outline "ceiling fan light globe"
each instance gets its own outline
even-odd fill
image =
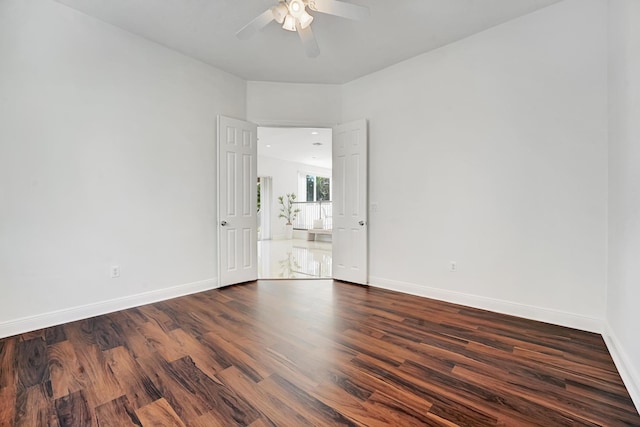
[[[282,28],[288,31],[292,31],[295,32],[296,30],[296,18],[290,14],[287,14],[285,18],[283,23]]]
[[[291,0],[288,5],[289,13],[296,18],[300,18],[301,14],[306,13],[305,10],[305,4],[301,1],[303,0]]]
[[[283,24],[285,18],[288,13],[288,8],[285,3],[281,3],[276,6],[273,6],[271,9],[272,12],[274,17],[274,20],[280,24]]]
[[[305,11],[304,11],[298,19],[300,23],[301,29],[305,29],[312,23],[313,19],[314,19],[312,15],[311,15]]]

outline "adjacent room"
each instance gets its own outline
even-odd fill
[[[422,426],[640,426],[640,190],[640,2],[636,0],[199,0],[164,2],[145,0],[0,0],[0,426]]]
[[[332,155],[332,130],[328,128],[259,127],[257,131],[258,213],[258,279],[308,279],[332,277],[332,203],[331,199]]]

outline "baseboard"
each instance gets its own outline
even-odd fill
[[[597,333],[603,333],[603,320],[566,312],[533,306],[480,296],[458,292],[434,288],[422,285],[375,277],[370,277],[369,285],[386,289],[439,300],[524,318]]]
[[[218,284],[218,278],[214,278],[171,287],[89,304],[27,317],[0,323],[0,339],[5,337],[70,322],[125,309],[169,299],[217,288]]]
[[[608,349],[612,357],[618,371],[638,412],[640,412],[640,375],[631,362],[631,358],[626,354],[623,347],[608,323],[605,326],[605,330],[602,334]]]

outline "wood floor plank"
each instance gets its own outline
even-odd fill
[[[44,329],[45,335],[45,340],[47,345],[50,345],[67,340],[63,325],[57,325],[52,327]]]
[[[84,336],[90,341],[81,341],[72,342],[77,359],[78,370],[83,382],[83,388],[85,396],[93,407],[106,403],[124,394],[121,387],[107,363],[103,353],[97,345],[93,343],[93,338]],[[72,335],[67,331],[67,335]]]
[[[306,281],[259,281],[204,292],[27,333],[0,340],[0,427],[32,426],[196,426],[385,426],[599,426],[603,427],[640,426],[640,418],[600,335],[389,291],[328,280]]]
[[[581,396],[596,402],[603,403],[628,411],[630,407],[633,407],[633,403],[629,396],[619,390],[613,392],[578,381],[570,380],[566,380],[566,388],[572,395]]]
[[[95,318],[94,332],[96,343],[102,351],[124,345],[124,336],[122,327],[118,323],[111,320],[111,316],[108,315],[104,316],[99,316]]]
[[[243,398],[238,396],[233,390],[215,381],[208,377],[196,367],[194,362],[189,357],[185,357],[170,363],[170,373],[178,382],[196,398],[201,399],[203,403],[207,406],[209,410],[215,410],[218,417],[229,425],[237,424],[242,425],[248,425],[260,416],[258,412],[247,402]]]
[[[128,397],[127,403],[131,405],[134,409],[147,405],[157,400],[162,397],[159,391],[148,375],[146,375],[138,363],[132,356],[126,348],[121,346],[108,350],[104,352],[106,361],[118,382]]]
[[[141,427],[142,424],[126,396],[122,396],[118,398],[97,407],[96,412],[97,425],[100,427]]]
[[[274,424],[266,420],[261,418],[262,419],[259,419],[250,424],[249,427],[274,427]],[[203,426],[201,427],[205,427],[207,426]]]
[[[79,364],[75,349],[69,340],[53,343],[47,347],[52,393],[52,397],[55,399],[62,397],[74,392],[82,390],[90,380],[86,378],[83,367]]]
[[[40,384],[18,391],[16,402],[15,421],[10,425],[18,427],[31,427],[35,426],[50,427],[59,427],[58,418],[54,402],[50,398],[44,384]]]
[[[69,395],[56,399],[54,403],[60,427],[65,427],[86,426],[94,424],[92,420],[91,410],[84,394],[82,391],[78,391],[69,394]]]
[[[540,413],[545,413],[545,408],[540,405],[533,404],[519,395],[497,390],[491,387],[487,387],[485,383],[477,383],[469,380],[468,376],[452,375],[448,373],[442,373],[428,367],[408,362],[401,367],[402,372],[416,378],[416,382],[426,388],[439,394],[442,398],[454,400],[499,420],[508,420],[507,424],[516,425],[536,424]],[[566,418],[554,414],[546,421],[559,426],[564,424]],[[494,408],[495,403],[499,403],[501,411],[496,412]]]
[[[213,412],[207,412],[189,423],[187,427],[229,427],[237,425],[246,425],[244,424],[229,424],[229,420],[224,420],[219,417]]]
[[[160,302],[154,305],[157,309],[155,318],[156,322],[163,317],[170,327],[166,327],[168,332],[173,332],[178,328],[195,337],[197,337],[211,330],[210,327],[217,325],[216,315],[218,314],[220,305],[208,303],[208,300],[195,300],[191,302],[193,309],[188,311],[181,310],[180,308],[168,302]]]
[[[125,341],[125,346],[133,358],[143,357],[151,353],[155,352],[153,345],[146,339],[138,329],[138,325],[150,321],[137,308],[109,314],[110,318],[115,322],[118,322],[123,332],[123,337]]]
[[[349,329],[339,338],[336,340],[341,344],[348,348],[349,348],[358,353],[365,354],[394,366],[399,366],[404,362],[404,358],[394,349],[392,344],[385,345],[379,340],[372,337],[369,337],[351,329]]]
[[[11,387],[15,387],[17,376],[18,362],[18,358],[16,354],[18,341],[16,337],[11,337],[1,340],[0,341],[0,388]]]
[[[0,389],[0,427],[8,427],[12,426],[15,418],[16,400],[17,396],[15,387],[4,387]]]
[[[365,403],[365,409],[379,412],[392,419],[397,420],[388,425],[417,426],[441,426],[442,424],[434,421],[429,411],[432,405],[428,401],[423,401],[416,405],[401,399],[401,400],[394,398],[383,392],[375,391]]]
[[[234,343],[229,341],[219,334],[209,333],[203,336],[204,341],[208,342],[213,347],[217,349],[219,354],[231,365],[236,366],[255,381],[258,382],[269,374],[266,368],[262,367],[259,362],[255,360],[252,356],[241,351]]]
[[[464,397],[459,390],[451,389],[448,394],[443,394],[443,389],[432,384],[428,381],[414,377],[410,374],[399,370],[367,355],[363,354],[354,359],[353,364],[364,370],[369,374],[398,387],[408,393],[415,394],[432,403],[432,407],[428,411],[452,422],[468,425],[490,426],[497,424],[497,417],[491,415],[476,401]]]
[[[135,411],[143,427],[186,427],[186,426],[168,402],[164,399],[160,399]]]
[[[13,423],[15,412],[17,392],[17,366],[16,347],[18,340],[14,336],[0,341],[0,427],[8,427]]]
[[[305,418],[299,413],[272,394],[270,394],[262,388],[235,366],[231,366],[217,374],[223,383],[234,389],[236,393],[247,401],[252,403],[256,409],[267,422],[267,424],[272,424],[277,426],[294,425],[311,425],[310,421]]]
[[[27,341],[35,339],[45,339],[45,331],[44,329],[41,329],[37,330],[24,333],[19,336],[20,341]]]
[[[549,423],[549,418],[554,417],[554,424],[562,426],[572,426],[576,424],[588,426],[611,425],[616,425],[615,421],[611,418],[610,423],[602,424],[589,419],[590,417],[584,417],[568,406],[560,404],[556,404],[553,397],[543,397],[541,393],[536,397],[532,396],[525,390],[520,391],[515,388],[510,387],[509,393],[528,402],[531,407],[535,408],[532,413],[536,412],[540,414],[553,414],[551,415],[545,415],[545,421]],[[481,375],[477,373],[472,373],[466,372],[462,369],[458,370],[456,367],[456,374],[463,376],[468,380],[475,380],[479,384],[484,384],[499,393],[501,392],[501,382],[496,382],[494,378]],[[549,412],[552,407],[559,409]]]
[[[322,402],[326,405],[335,409],[354,422],[365,425],[379,425],[418,426],[424,424],[418,420],[400,411],[390,411],[385,409],[389,406],[366,404],[369,396],[365,399],[359,399],[357,394],[353,394],[333,382],[325,382],[314,389],[311,393],[312,396]],[[424,411],[428,413],[428,408]]]
[[[294,406],[301,415],[310,421],[312,425],[356,426],[357,424],[345,416],[336,408],[327,405],[314,397],[308,392],[291,383],[277,374],[273,374],[272,376],[260,382],[259,387],[282,401],[289,406]]]
[[[59,427],[58,418],[54,402],[49,394],[45,384],[39,384],[25,389],[19,388],[17,395],[16,402],[15,419],[11,425],[18,427],[31,427],[35,426],[50,427]]]
[[[596,380],[607,383],[616,384],[620,384],[618,372],[607,369],[603,369],[593,365],[584,365],[567,360],[566,357],[557,357],[549,355],[545,353],[536,352],[529,350],[515,348],[513,356],[525,358],[529,360],[534,361],[536,365],[564,372],[567,377],[577,376]]]
[[[412,418],[420,420],[427,425],[431,425],[431,421],[425,417],[432,405],[432,402],[414,393],[407,393],[405,389],[400,385],[393,385],[384,378],[379,378],[370,374],[351,363],[338,365],[334,368],[337,373],[336,378],[342,377],[342,380],[338,380],[341,386],[345,388],[345,378],[349,383],[348,387],[354,395],[353,389],[362,390],[370,394],[366,401],[367,405],[381,406],[386,407],[397,407],[404,414]]]
[[[142,334],[158,353],[162,355],[166,361],[170,362],[181,358],[189,354],[187,350],[182,347],[181,343],[173,339],[168,335],[167,331],[163,330],[156,322],[150,321],[139,325],[138,329]]]
[[[138,308],[138,311],[144,315],[150,322],[154,323],[164,332],[168,332],[180,326],[176,323],[176,319],[171,318],[165,311],[162,307],[163,302],[159,302],[161,303],[145,305]]]
[[[326,378],[329,373],[326,369],[326,364],[317,358],[313,353],[309,352],[294,358],[291,358],[278,352],[279,349],[265,348],[261,361],[271,372],[276,372],[286,380],[306,389],[312,389],[320,384]]]
[[[46,343],[42,335],[37,337],[21,341],[18,346],[17,357],[17,369],[19,381],[24,388],[28,388],[45,382],[49,380],[49,375],[48,362],[46,350]]]
[[[160,354],[154,353],[136,360],[139,364],[144,374],[150,378],[162,397],[183,422],[187,424],[193,420],[210,411],[209,406],[189,390],[185,389],[178,379],[174,377],[170,364]],[[142,408],[150,406],[146,405]]]
[[[201,342],[180,328],[169,331],[170,337],[177,341],[181,347],[188,349],[187,352],[198,368],[211,378],[215,380],[215,374],[220,371],[228,367],[229,363],[220,363],[215,357],[211,357],[211,352],[209,348]]]

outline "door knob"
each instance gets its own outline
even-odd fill
[[[361,220],[360,222],[359,220],[359,225],[362,226],[366,225],[365,224],[365,221]]]
[[[226,220],[225,222],[224,219],[221,223],[221,226],[226,226],[228,224]]]

